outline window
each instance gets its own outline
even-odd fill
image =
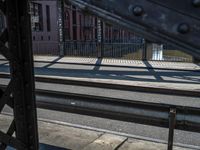
[[[70,40],[71,36],[70,38],[70,14],[68,10],[69,9],[65,9],[65,19],[64,26],[65,38],[66,40]]]
[[[47,24],[47,31],[49,32],[51,29],[50,14],[50,8],[47,4],[46,6],[46,10]]]
[[[42,9],[42,5],[38,3],[35,3],[31,2],[30,5],[31,21],[32,31],[43,31],[43,24]]]

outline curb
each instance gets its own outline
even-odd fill
[[[119,65],[103,64],[94,64],[84,63],[68,62],[54,62],[58,64],[63,64],[76,65],[91,66],[96,66],[111,67],[117,67],[126,68],[130,68],[145,69],[152,69],[165,70],[184,71],[199,72],[200,72],[200,69],[187,69],[171,68],[167,68],[157,67],[153,67],[145,66],[147,67],[137,66],[133,66]],[[41,63],[54,63],[51,61],[36,61],[38,60],[34,61],[34,62]]]
[[[113,89],[117,90],[132,91],[143,92],[150,93],[171,95],[184,96],[196,97],[200,97],[200,92],[198,91],[192,91],[175,89],[165,88],[149,87],[141,86],[127,85],[123,85],[110,83],[90,81],[85,81],[69,79],[63,79],[59,77],[59,78],[55,76],[55,77],[50,76],[52,77],[37,75],[35,75],[35,80],[38,82],[52,83],[59,84],[65,84],[79,86],[83,86],[100,88]],[[8,78],[11,76],[7,73],[0,73],[0,78]]]
[[[198,72],[200,72],[200,69],[187,69],[173,68],[169,68],[155,67],[151,66],[153,67],[145,66],[147,67],[137,66],[119,65],[103,64],[94,64],[86,63],[66,62],[58,62],[48,61],[36,60],[33,62],[42,63],[52,63],[63,64],[76,65],[91,66],[97,66],[110,67],[114,67],[129,68],[145,69],[152,69],[163,70],[167,70],[182,71]],[[6,59],[0,59],[0,61],[6,61]],[[41,68],[43,67],[39,67],[37,68]]]

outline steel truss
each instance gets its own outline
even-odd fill
[[[10,67],[11,78],[10,82],[4,92],[1,88],[0,93],[1,98],[0,101],[0,112],[6,104],[12,108],[13,108],[14,118],[6,134],[0,131],[0,150],[6,149],[7,146],[10,146],[20,150],[38,150],[38,145],[37,124],[36,109],[34,88],[33,65],[32,53],[31,44],[31,39],[30,18],[28,13],[29,9],[28,0],[0,0],[0,9],[6,17],[7,25],[7,29],[4,30],[0,37],[0,51],[3,56],[9,61]],[[15,136],[12,135],[15,133]]]
[[[0,0],[0,10],[5,14],[7,21],[7,27],[1,35],[0,38],[0,52],[10,61],[10,67],[11,79],[9,84],[5,90],[0,90],[0,109],[1,111],[6,104],[12,108],[14,113],[14,118],[6,134],[0,131],[0,149],[5,149],[8,145],[21,150],[38,150],[38,141],[37,122],[34,86],[33,67],[33,62],[31,46],[31,33],[28,0]],[[146,38],[158,42],[166,42],[178,48],[182,49],[200,59],[200,0],[172,0],[165,1],[157,0],[76,0],[67,0],[84,10],[89,11],[107,20],[118,24],[137,33],[141,34]],[[165,125],[169,127],[169,140],[168,149],[171,150],[173,145],[173,134],[175,127],[177,128],[179,124],[184,124],[179,128],[186,126],[188,122],[184,122],[178,123],[176,118],[181,117],[175,112],[180,109],[168,107],[166,109],[168,115],[166,115],[168,120],[167,123],[164,119]],[[101,117],[105,117],[106,112],[94,107],[99,105],[105,102],[105,106],[112,106],[115,104],[100,100],[94,105],[92,105],[95,100],[90,101],[89,97],[84,106],[91,105],[94,106],[88,109],[81,108],[81,114],[87,113],[87,110],[93,109]],[[126,113],[120,116],[120,112],[107,111],[111,118],[130,120],[129,115],[126,119]],[[195,111],[189,111],[195,116],[200,115]],[[145,119],[141,117],[141,122],[145,123]],[[128,110],[123,108],[122,110],[126,112]],[[199,128],[199,122],[195,125]],[[148,110],[146,106],[142,108]],[[119,107],[122,107],[121,101]],[[159,120],[157,124],[161,124]],[[83,103],[80,103],[82,108]],[[162,108],[161,112],[164,111]],[[147,121],[152,121],[153,119]]]
[[[136,33],[140,34],[147,39],[156,42],[167,43],[190,54],[199,59],[200,59],[200,0],[184,0],[184,2],[181,0],[169,0],[165,1],[161,0],[102,0],[65,0],[65,1],[77,6],[81,9],[94,14],[100,17],[109,22],[120,25]]]

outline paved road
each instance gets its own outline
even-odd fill
[[[84,116],[75,114],[53,111],[38,109],[38,116],[41,118],[60,121],[65,122],[87,126],[115,131],[125,133],[136,135],[153,138],[161,140],[167,140],[168,130],[166,129],[155,127],[124,122],[120,121],[116,121],[108,119],[102,119],[95,117]],[[180,105],[185,105],[193,107],[200,107],[199,97],[169,96],[171,95],[157,94],[148,93],[134,92],[114,90],[111,90],[96,88],[78,86],[64,85],[45,83],[36,82],[36,88],[52,90],[57,91],[65,91],[75,93],[87,94],[103,96],[123,98],[131,100],[144,101],[152,102],[173,104]],[[181,131],[175,131],[175,142],[180,143],[200,146],[199,140],[200,138],[200,134],[196,133]],[[0,84],[7,84],[9,80],[0,79]],[[4,111],[8,111],[7,109]]]
[[[90,78],[111,79],[115,79],[119,82],[126,80],[127,82],[134,81],[142,81],[140,82],[148,81],[149,83],[153,83],[157,82],[165,84],[172,84],[175,82],[180,84],[182,88],[189,86],[194,87],[192,88],[200,89],[199,85],[200,81],[200,72],[185,71],[167,70],[159,70],[135,68],[113,67],[101,67],[92,65],[88,66],[82,65],[52,64],[46,63],[35,63],[35,70],[36,74],[57,76],[58,75],[64,77]],[[140,125],[132,123],[128,123],[119,121],[115,121],[107,119],[103,119],[67,113],[55,112],[51,112],[44,110],[39,110],[38,113],[39,117],[44,118],[77,124],[89,126],[97,128],[105,129],[142,136],[164,140],[167,140],[167,136],[168,130],[150,126]],[[143,93],[135,92],[127,93],[127,91],[120,92],[115,90],[112,90],[113,93],[107,90],[92,89],[88,87],[87,89],[81,87],[73,86],[67,86],[63,87],[59,86],[45,85],[40,83],[36,83],[37,88],[48,88],[44,86],[51,87],[58,90],[62,89],[66,91],[77,92],[77,91],[95,95],[102,94],[109,96],[113,96],[122,97],[136,100],[156,101],[159,103],[160,101],[173,104],[177,104],[195,106],[200,107],[199,98],[189,97],[181,97],[166,95],[159,94]],[[200,134],[181,131],[175,131],[175,142],[200,146]],[[9,70],[6,62],[1,62],[0,72],[8,72]],[[0,80],[0,83],[5,83],[8,81]]]
[[[65,92],[77,94],[84,94],[89,95],[106,97],[124,99],[124,100],[133,101],[138,101],[156,103],[161,104],[159,103],[170,105],[186,106],[191,107],[200,108],[200,99],[199,97],[185,96],[179,96],[164,94],[159,94],[142,92],[128,91],[120,90],[108,89],[92,87],[80,86],[71,85],[61,84],[50,83],[36,82],[36,89],[53,91],[56,92]],[[7,85],[9,81],[9,79],[1,79],[0,77],[0,85]]]
[[[192,91],[200,91],[200,72],[187,71],[173,70],[165,70],[141,68],[121,67],[96,66],[94,65],[77,65],[58,63],[43,63],[35,62],[35,73],[38,75],[47,75],[49,76],[75,79],[90,80],[90,81],[94,80],[98,82],[126,84],[137,86],[156,87],[161,88],[176,89],[180,89]],[[0,72],[9,72],[8,64],[4,61],[0,61]]]
[[[55,111],[51,111],[42,109],[38,109],[38,117],[41,118],[46,119],[63,122],[69,123],[75,125],[81,125],[89,127],[93,127],[101,130],[103,129],[111,131],[120,132],[121,134],[125,133],[131,135],[135,137],[136,136],[142,137],[144,139],[152,138],[155,140],[162,140],[167,141],[168,135],[168,130],[164,128],[155,127],[151,126],[137,124],[133,123],[129,123],[125,122],[99,118],[80,115],[74,114]],[[199,140],[200,138],[200,134],[196,133],[181,131],[176,130],[175,133],[175,143],[190,144],[188,145],[198,146],[197,150],[198,149],[200,149],[200,144]],[[10,110],[6,107],[3,112],[10,112]]]
[[[109,131],[108,132],[104,130],[93,130],[90,128],[85,128],[78,126],[74,126],[70,124],[66,123],[62,124],[57,122],[48,121],[43,119],[39,119],[38,123],[38,127],[40,142],[40,150],[148,150],[166,150],[167,148],[167,144],[163,144],[163,143],[144,140],[143,140],[136,138],[132,138],[129,136],[124,135],[114,134]],[[12,117],[8,115],[0,115],[0,125],[1,131],[6,132],[9,125],[12,120]],[[174,150],[193,150],[193,149],[182,146],[176,146],[178,145],[174,146]],[[11,148],[7,148],[7,150],[14,150]]]

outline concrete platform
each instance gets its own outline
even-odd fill
[[[151,89],[155,91],[161,90],[165,92],[169,90],[168,94],[173,93],[170,91],[177,91],[183,93],[200,93],[200,64],[189,63],[173,62],[151,61],[126,60],[116,59],[107,59],[87,58],[69,57],[47,56],[35,56],[35,73],[36,77],[46,77],[54,79],[77,81],[89,82],[95,84],[99,83],[112,85],[117,86],[123,85],[123,87],[139,90],[137,89],[142,89],[146,88]],[[3,73],[9,72],[8,63],[0,57],[0,72]],[[190,94],[191,96],[196,94]]]
[[[107,58],[100,59],[96,58],[92,58],[76,57],[65,57],[53,56],[35,55],[34,57],[34,61],[37,62],[56,63],[72,64],[91,65],[111,66],[122,67],[145,68],[164,69],[178,70],[193,71],[200,71],[200,62],[199,64],[184,62],[175,62],[157,61],[150,61],[132,60],[115,59]],[[1,55],[0,56],[0,60],[5,60],[5,57]]]
[[[105,58],[101,59],[95,58],[74,57],[67,57],[49,56],[43,56],[35,55],[34,57],[34,61],[39,62],[46,62],[63,63],[79,64],[98,65],[109,66],[128,67],[145,68],[164,69],[181,70],[194,71],[192,70],[200,71],[200,64],[189,63],[183,62],[174,62],[156,61],[150,61],[132,60],[115,59]]]
[[[109,133],[88,130],[70,126],[47,122],[48,121],[39,121],[38,123],[39,127],[40,147],[41,150],[165,150],[167,149],[167,145],[162,143],[157,143],[148,141],[140,140],[112,134],[107,134]],[[12,117],[10,116],[4,115],[0,115],[0,129],[5,132],[12,119]],[[188,148],[174,146],[174,150],[190,150],[192,149]],[[10,149],[12,148],[7,148]]]

